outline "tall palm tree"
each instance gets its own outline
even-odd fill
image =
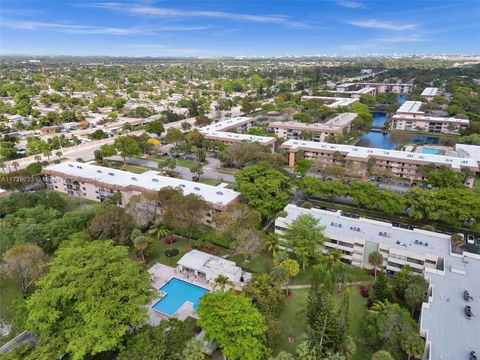
[[[378,267],[382,265],[383,263],[383,255],[380,253],[376,251],[371,253],[370,253],[368,257],[368,263],[373,266],[374,266],[375,272],[374,271],[375,276],[375,280],[376,280],[377,272]]]
[[[59,160],[63,154],[62,151],[58,151],[54,154],[58,157]]]
[[[277,253],[277,249],[280,243],[280,240],[278,234],[274,233],[269,233],[265,238],[265,247],[268,252],[271,253],[274,258],[275,258]]]
[[[149,238],[143,235],[143,233],[138,229],[134,229],[131,235],[131,239],[133,243],[134,248],[139,252],[140,252],[143,262],[145,263],[144,251],[147,249],[150,244]]]
[[[15,171],[17,171],[19,166],[19,163],[15,161],[13,162],[12,163],[13,168],[14,166]]]
[[[48,150],[43,151],[43,155],[47,157],[48,162],[50,162],[50,157],[52,156],[52,152],[48,149]]]
[[[35,155],[34,158],[35,161],[40,162],[42,158],[41,157],[40,155]]]
[[[0,162],[0,167],[2,170],[3,172],[5,170],[6,166],[4,162]]]
[[[222,292],[224,291],[226,286],[229,285],[229,286],[233,286],[234,284],[228,277],[221,275],[214,279],[213,288],[214,291],[218,286]]]

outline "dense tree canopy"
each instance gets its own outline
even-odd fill
[[[38,282],[38,289],[27,302],[28,313],[27,330],[40,334],[41,341],[50,344],[58,354],[69,353],[73,359],[79,359],[106,351],[116,349],[131,326],[139,325],[146,319],[147,313],[145,305],[151,298],[151,293],[148,275],[138,264],[129,259],[127,248],[115,247],[111,241],[95,241],[91,242],[74,242],[59,249],[47,275]]]

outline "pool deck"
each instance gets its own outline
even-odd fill
[[[211,291],[212,287],[206,282],[202,280],[191,278],[193,277],[188,278],[184,275],[179,273],[176,269],[162,264],[157,263],[148,270],[153,288],[154,287],[158,294],[152,302],[148,305],[149,323],[152,325],[157,325],[162,320],[167,319],[170,317],[152,308],[160,299],[160,294],[159,289],[165,285],[169,281],[173,278],[175,278],[206,289]],[[182,305],[172,317],[176,318],[183,321],[188,317],[199,318],[193,307],[192,303],[187,301]]]

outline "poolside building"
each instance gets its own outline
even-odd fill
[[[423,104],[419,101],[406,101],[397,111],[392,117],[390,128],[394,130],[417,131],[451,134],[456,134],[465,129],[469,126],[469,121],[470,120],[452,117],[428,116],[421,108]]]
[[[211,285],[212,285],[218,276],[223,276],[227,278],[236,286],[242,286],[248,282],[251,278],[251,274],[244,271],[232,261],[197,250],[191,250],[182,257],[177,263],[177,268],[181,274],[189,274],[197,279],[202,280]]]
[[[281,145],[289,151],[288,162],[290,167],[294,167],[299,153],[303,155],[303,157],[327,166],[336,165],[346,167],[350,174],[362,177],[367,177],[367,162],[371,159],[373,159],[374,164],[378,169],[387,171],[394,176],[412,181],[420,180],[425,180],[425,176],[421,171],[421,166],[426,165],[433,164],[438,168],[441,166],[445,166],[456,172],[460,172],[462,168],[467,168],[471,170],[473,174],[479,172],[479,163],[476,159],[423,153],[414,153],[402,151],[362,147],[349,145],[333,144],[321,142],[289,140]],[[475,175],[466,179],[465,185],[470,187],[474,185]]]
[[[342,113],[323,123],[315,123],[311,124],[292,121],[283,122],[279,121],[271,122],[268,127],[273,130],[277,136],[287,139],[293,139],[297,140],[301,138],[304,133],[311,133],[313,142],[321,142],[326,141],[327,137],[341,134],[345,134],[349,132],[353,122],[358,115],[354,113]]]
[[[127,204],[133,196],[146,192],[155,192],[168,187],[181,189],[185,195],[196,194],[205,200],[215,211],[221,211],[239,200],[240,193],[220,186],[215,186],[159,175],[157,171],[148,171],[140,174],[79,162],[69,161],[63,163],[52,165],[43,169],[44,180],[48,189],[65,193],[69,195],[100,202],[116,193],[121,193],[121,204]]]

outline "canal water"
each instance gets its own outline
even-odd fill
[[[379,112],[372,112],[373,120],[372,129],[367,134],[363,135],[355,145],[363,147],[379,148],[383,149],[392,150],[398,149],[401,145],[410,144],[416,144],[421,143],[434,145],[439,143],[439,138],[432,136],[421,136],[398,133],[391,134],[383,132],[381,128],[383,128],[387,119],[387,113]],[[400,104],[404,103],[407,99],[403,96],[399,96],[398,100]]]

